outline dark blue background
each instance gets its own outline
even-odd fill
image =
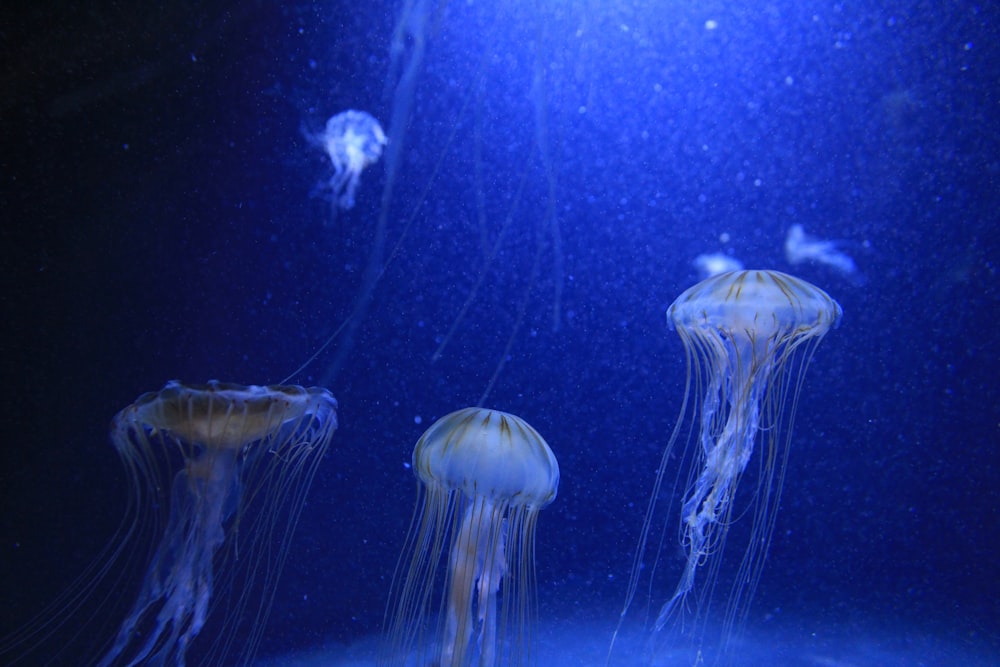
[[[489,7],[445,2],[429,11],[427,45],[387,223],[387,250],[396,249],[341,374],[329,386],[341,403],[341,427],[308,499],[262,650],[275,653],[332,638],[348,641],[380,629],[388,584],[412,509],[415,482],[404,465],[418,436],[436,417],[478,401],[503,351],[526,293],[524,320],[488,405],[525,417],[548,439],[563,469],[559,499],[541,516],[537,553],[542,613],[605,615],[613,628],[656,464],[679,412],[685,377],[683,348],[665,323],[664,308],[697,278],[690,261],[701,252],[730,251],[748,266],[790,271],[826,289],[844,308],[843,324],[822,343],[803,387],[775,538],[750,620],[782,616],[859,628],[906,626],[996,648],[1000,639],[1000,549],[998,219],[1000,207],[1000,15],[985,3],[787,3],[762,5],[579,2]],[[330,166],[306,137],[343,108],[364,109],[389,125],[394,102],[385,85],[398,3],[186,4],[130,9],[108,1],[83,9],[41,3],[0,17],[3,85],[0,107],[0,252],[4,437],[0,475],[0,630],[14,628],[72,581],[115,529],[125,492],[124,474],[107,439],[112,414],[169,379],[278,383],[310,356],[350,311],[357,297],[385,182],[384,162],[365,171],[355,208],[336,216],[315,192]],[[786,230],[796,222],[820,237],[843,239],[864,279],[848,279],[820,266],[789,267],[781,251]],[[461,308],[508,216],[499,255],[440,361],[430,358]],[[546,163],[551,166],[561,247],[550,233]],[[292,381],[317,383],[333,356],[328,351]],[[547,130],[546,160],[537,152],[538,100]],[[560,328],[552,327],[553,303],[561,285]]]

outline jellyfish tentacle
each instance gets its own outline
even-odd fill
[[[233,450],[222,450],[210,456],[211,466],[204,461],[196,461],[176,474],[172,488],[169,517],[163,538],[148,571],[141,592],[121,628],[111,649],[99,663],[101,667],[113,664],[134,640],[136,629],[156,606],[162,603],[156,616],[155,629],[129,660],[128,665],[165,663],[172,659],[182,665],[187,646],[204,625],[213,585],[212,557],[225,540],[224,524],[238,500],[238,487],[233,483],[237,452]],[[162,640],[169,627],[168,640]]]
[[[343,193],[339,200],[340,207],[344,209],[353,208],[355,203],[354,194],[360,182],[360,172],[356,171],[348,171],[346,179],[346,187],[343,187]]]
[[[483,497],[478,497],[469,503],[456,534],[450,560],[449,596],[445,636],[442,646],[441,665],[465,665],[471,653],[471,640],[475,637],[475,647],[479,654],[479,666],[488,667],[495,663],[497,594],[507,570],[505,547],[507,522],[504,505],[498,505]]]
[[[497,595],[507,571],[506,540],[507,518],[495,523],[496,528],[490,538],[486,561],[482,566],[477,587],[477,603],[478,607],[480,664],[486,667],[494,665],[496,661],[497,629]]]
[[[702,432],[702,446],[705,460],[703,468],[682,506],[681,513],[685,547],[687,554],[684,570],[674,594],[662,607],[654,626],[657,630],[662,629],[679,602],[693,589],[697,569],[713,551],[715,530],[727,512],[739,479],[748,464],[754,449],[754,443],[759,424],[759,401],[751,400],[749,406],[729,405],[724,426],[721,433],[715,436],[711,425],[715,415],[713,409],[703,410]],[[718,405],[718,393],[710,393],[706,398],[706,403]]]

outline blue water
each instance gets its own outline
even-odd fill
[[[543,434],[560,461],[560,496],[540,516],[537,538],[539,664],[602,664],[623,603],[634,551],[660,456],[680,413],[686,377],[684,349],[664,319],[667,305],[700,278],[694,262],[701,254],[722,253],[746,266],[790,272],[821,287],[842,305],[844,321],[819,346],[802,385],[774,538],[743,630],[725,660],[739,665],[1000,665],[1000,518],[1000,352],[998,276],[1000,13],[987,3],[653,2],[465,3],[418,1],[394,69],[391,55],[399,2],[179,5],[131,13],[111,4],[88,11],[36,6],[3,17],[4,93],[0,108],[3,423],[7,429],[0,470],[0,636],[16,629],[67,588],[109,541],[123,512],[126,475],[109,444],[107,424],[117,411],[166,381],[325,384],[340,401],[340,427],[309,494],[261,645],[260,664],[304,664],[317,651],[328,664],[370,664],[416,492],[409,456],[420,434],[440,415],[477,403],[518,414]],[[380,120],[391,140],[382,159],[363,171],[352,209],[338,209],[325,188],[333,169],[311,138],[343,109],[362,109]],[[646,579],[627,618],[629,637],[614,664],[694,664],[689,634],[650,658],[643,633],[683,571],[676,517],[662,517],[666,538],[652,589]],[[718,598],[704,627],[718,628],[745,542],[746,517],[719,554]],[[796,223],[854,263],[789,262],[785,238]],[[122,609],[95,602],[99,630],[59,664],[72,664],[114,635]],[[115,590],[134,600],[143,568],[134,565]],[[353,312],[356,324],[296,373]],[[73,617],[38,649],[73,638]],[[682,495],[667,482],[663,503]]]

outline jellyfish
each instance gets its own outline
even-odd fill
[[[835,241],[821,240],[806,234],[802,225],[794,224],[789,229],[786,237],[785,246],[786,259],[790,264],[795,265],[808,261],[819,263],[830,267],[846,276],[853,276],[857,271],[856,264],[851,257],[838,249],[839,242]]]
[[[124,520],[113,538],[73,584],[29,622],[0,641],[0,663],[51,664],[61,661],[109,666],[184,665],[191,645],[208,622],[212,630],[210,642],[199,642],[198,664],[225,665],[227,655],[239,664],[251,664],[264,631],[277,584],[307,492],[337,426],[337,402],[326,389],[294,386],[245,386],[214,381],[199,386],[170,381],[159,391],[146,393],[113,417],[110,438],[124,465],[129,484]],[[121,602],[133,572],[144,575],[137,595],[111,639],[103,634],[111,603]],[[134,563],[134,557],[150,553],[149,562]],[[62,628],[71,628],[69,638],[56,637]]]
[[[346,110],[328,119],[324,133],[317,138],[317,143],[324,149],[332,164],[334,171],[328,185],[337,206],[345,210],[353,207],[355,202],[355,191],[359,185],[361,172],[368,166],[378,161],[388,140],[381,126],[375,118],[366,112],[353,110]]]
[[[627,612],[637,587],[663,477],[690,404],[694,442],[688,485],[680,506],[680,541],[686,557],[683,571],[672,595],[663,605],[654,624],[655,632],[663,628],[695,586],[696,573],[724,547],[729,529],[741,513],[732,511],[738,487],[759,440],[765,450],[751,504],[750,539],[729,597],[725,626],[731,628],[753,595],[772,535],[788,453],[791,427],[804,373],[820,340],[840,321],[842,309],[826,292],[804,281],[777,271],[751,270],[723,273],[703,281],[683,292],[667,310],[668,325],[677,331],[685,349],[688,369],[686,390],[680,416],[663,455],[645,519],[622,616]],[[708,566],[709,578],[718,574],[718,564]],[[714,586],[705,584],[709,595]]]
[[[322,386],[334,383],[351,355],[378,288],[392,264],[419,247],[421,257],[466,238],[479,246],[467,254],[468,264],[442,259],[434,268],[464,291],[465,301],[438,300],[443,320],[431,319],[426,346],[431,364],[445,358],[454,342],[476,330],[475,317],[495,317],[499,309],[481,303],[514,287],[513,309],[499,311],[503,319],[490,325],[497,335],[477,344],[491,355],[493,373],[478,403],[484,405],[526,325],[537,312],[529,310],[535,290],[550,289],[550,307],[536,314],[548,320],[532,329],[561,329],[565,276],[561,219],[568,207],[558,205],[561,195],[559,150],[564,129],[552,121],[562,118],[562,105],[550,104],[550,88],[566,68],[553,65],[569,51],[552,45],[557,37],[546,18],[530,8],[491,4],[442,2],[438,0],[401,1],[389,42],[389,63],[385,86],[387,113],[384,172],[378,212],[371,220],[368,250],[356,297],[313,355],[289,377],[294,377],[329,347],[331,357],[317,377]],[[531,67],[513,68],[496,54],[512,50]],[[531,40],[512,35],[510,25],[533,35]],[[446,85],[439,85],[438,72],[449,71]],[[431,49],[432,39],[439,39],[443,48]]]
[[[403,665],[416,654],[419,664],[435,664],[442,667],[525,663],[531,649],[529,624],[535,605],[534,543],[538,512],[556,498],[559,476],[558,462],[544,439],[528,423],[511,414],[480,408],[466,408],[440,418],[421,436],[413,451],[413,467],[418,479],[418,503],[394,580],[387,616],[391,615],[387,640],[380,654],[380,665]],[[433,642],[426,642],[428,630],[434,628]],[[446,570],[441,583],[440,569]]]
[[[744,268],[742,263],[737,259],[723,253],[699,254],[692,263],[702,279],[708,278],[723,273],[731,271],[738,271]]]
[[[211,610],[224,613],[204,663],[220,664],[229,650],[239,650],[241,664],[251,662],[265,625],[278,576],[287,555],[291,536],[316,469],[337,427],[335,398],[325,389],[290,386],[243,386],[213,381],[205,385],[186,385],[174,380],[158,391],[144,394],[114,417],[110,436],[132,482],[132,510],[141,514],[151,507],[168,507],[166,521],[139,592],[113,641],[97,664],[103,667],[114,665],[184,665],[187,650],[204,626]],[[216,581],[234,595],[217,605],[211,604]],[[140,533],[156,522],[140,526],[135,514],[126,534]],[[168,468],[175,460],[180,465],[172,480]],[[104,575],[115,569],[109,563],[100,569]],[[215,572],[213,559],[228,571]],[[121,556],[126,549],[113,549],[110,553]],[[246,634],[233,641],[239,628]],[[260,604],[255,610],[250,603],[255,598]]]

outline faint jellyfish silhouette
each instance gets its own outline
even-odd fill
[[[387,146],[386,177],[380,201],[380,210],[374,229],[371,251],[362,280],[360,291],[354,308],[317,349],[282,382],[288,382],[307,367],[342,335],[341,342],[332,361],[320,378],[320,385],[332,385],[352,349],[358,328],[365,317],[377,284],[385,268],[383,264],[388,208],[394,186],[402,143],[401,133],[391,141],[375,118],[364,111],[346,110],[328,119],[324,133],[317,135],[309,135],[310,140],[326,152],[334,168],[334,173],[327,186],[333,197],[332,217],[336,218],[338,209],[353,208],[355,192],[360,183],[361,172],[381,157],[383,148]]]
[[[230,650],[238,651],[240,664],[250,664],[261,639],[275,589],[307,491],[337,426],[335,398],[325,389],[293,386],[245,386],[216,382],[192,386],[173,381],[159,391],[145,394],[113,418],[111,437],[129,475],[137,533],[145,529],[144,513],[155,507],[168,508],[168,518],[137,598],[100,665],[184,665],[187,650],[207,621],[216,581],[222,584],[226,604],[214,610],[225,615],[204,659],[205,664],[221,664]],[[173,475],[169,469],[178,453],[182,467]],[[212,560],[228,569],[219,578]],[[244,632],[237,643],[232,640],[238,630]]]
[[[743,264],[735,258],[723,253],[699,254],[692,263],[697,270],[701,279],[706,279],[719,274],[744,269]]]
[[[731,525],[743,512],[733,510],[733,501],[758,439],[764,447],[753,495],[746,510],[752,515],[750,538],[729,596],[723,626],[728,633],[742,618],[755,590],[772,536],[790,444],[791,428],[805,371],[820,340],[841,321],[841,307],[828,294],[807,282],[777,271],[748,270],[721,274],[698,283],[681,294],[667,310],[668,325],[678,332],[685,349],[688,369],[686,387],[680,415],[663,454],[647,510],[633,566],[625,605],[612,641],[612,647],[635,594],[649,543],[655,544],[654,563],[659,561],[662,540],[649,540],[657,508],[661,485],[680,433],[690,427],[690,434],[696,434],[687,475],[679,473],[689,485],[680,508],[680,540],[687,557],[681,580],[655,620],[654,631],[661,631],[694,588],[696,571],[724,547]],[[718,562],[707,567],[708,580],[698,601],[698,616],[704,622],[718,570]]]
[[[836,241],[821,240],[806,234],[801,224],[794,224],[789,229],[786,237],[785,246],[786,260],[794,266],[804,262],[814,262],[828,266],[847,276],[852,276],[858,271],[853,259],[837,248],[841,244]]]
[[[418,478],[418,502],[394,578],[387,616],[388,634],[379,656],[379,665],[432,664],[442,667],[491,667],[496,664],[523,664],[529,661],[535,600],[534,543],[538,512],[555,499],[559,480],[558,462],[543,438],[522,419],[502,412],[479,408],[466,408],[440,418],[421,436],[413,451],[413,468]],[[447,568],[443,582],[438,571]]]
[[[550,75],[552,53],[546,53],[549,25],[529,12],[507,4],[449,3],[436,0],[405,0],[400,5],[390,43],[386,96],[390,108],[384,159],[385,171],[378,213],[371,226],[370,248],[355,301],[341,322],[291,378],[336,342],[331,359],[317,381],[322,385],[332,385],[349,358],[373,300],[375,291],[391,263],[408,247],[407,236],[420,218],[429,194],[445,189],[449,196],[437,199],[448,220],[474,220],[457,238],[479,237],[480,256],[476,258],[465,302],[454,311],[450,326],[435,327],[431,363],[441,359],[452,340],[463,333],[461,324],[476,315],[476,300],[498,291],[497,284],[510,284],[512,273],[496,275],[511,263],[499,259],[511,252],[531,268],[516,274],[518,295],[507,321],[493,324],[508,337],[498,344],[493,373],[478,403],[483,405],[500,375],[529,313],[529,303],[544,270],[551,286],[551,330],[561,328],[564,275],[560,222],[558,168],[549,125],[554,114],[545,95]],[[495,27],[474,35],[470,61],[457,68],[447,63],[453,74],[445,95],[421,81],[431,35],[463,31],[469,23]],[[508,66],[494,58],[496,45],[507,37],[506,21],[536,21],[537,43],[515,43],[533,63],[532,76],[516,81],[523,94],[518,96],[494,81],[511,75]],[[491,171],[490,153],[500,149],[489,141],[489,117],[495,110],[511,119],[528,110],[535,122],[517,125],[503,149],[521,154],[514,167]],[[408,142],[425,141],[427,136],[433,139],[403,159]],[[414,114],[418,100],[437,113]],[[469,161],[469,174],[453,168]],[[441,182],[443,173],[453,175],[454,181]],[[462,284],[464,276],[454,276]]]
[[[378,161],[388,140],[381,126],[375,118],[366,112],[353,110],[346,110],[328,119],[324,132],[314,139],[324,149],[332,164],[334,171],[328,185],[337,206],[345,210],[353,207],[355,202],[355,191],[359,185],[361,172],[368,166]]]

